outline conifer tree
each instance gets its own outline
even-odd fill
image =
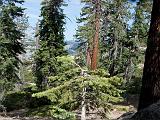
[[[33,96],[38,98],[45,97],[52,101],[52,105],[71,112],[77,110],[81,112],[81,120],[85,120],[88,115],[86,114],[89,113],[95,110],[96,111],[100,111],[96,114],[98,115],[99,113],[101,117],[107,117],[107,111],[111,108],[112,104],[112,103],[116,103],[122,100],[121,93],[122,95],[123,91],[120,87],[123,83],[123,79],[118,77],[109,77],[108,73],[105,70],[101,69],[94,71],[88,71],[76,64],[74,60],[74,57],[68,56],[57,57],[57,61],[61,63],[62,64],[58,67],[60,68],[60,72],[55,76],[50,76],[49,79],[50,84],[55,87],[53,87],[45,91],[40,92],[33,95]]]
[[[18,72],[20,60],[19,59],[19,55],[25,52],[24,51],[24,50],[22,42],[23,34],[18,28],[18,27],[15,21],[18,18],[23,16],[24,11],[25,10],[16,4],[21,4],[25,1],[21,0],[6,0],[1,2],[0,15],[0,80],[5,84],[7,84],[9,82],[15,82],[18,80],[19,80]]]
[[[36,65],[35,74],[37,78],[36,82],[38,87],[41,89],[42,89],[43,82],[45,87],[47,85],[48,77],[52,75],[56,75],[57,71],[57,62],[56,57],[59,56],[63,55],[65,54],[64,47],[65,43],[64,42],[64,36],[63,31],[64,33],[64,26],[65,22],[64,20],[65,16],[63,13],[63,9],[60,7],[63,5],[63,1],[61,0],[51,0],[47,1],[43,0],[41,6],[42,4],[41,13],[42,19],[39,26],[39,43],[40,47],[36,53],[35,59]]]
[[[159,29],[160,23],[160,19],[159,21],[160,13],[160,1],[158,0],[153,0],[153,6],[151,16],[151,21],[150,26],[148,39],[147,43],[147,47],[145,55],[145,60],[143,72],[142,85],[139,104],[138,110],[141,110],[145,108],[154,103],[158,102],[160,99],[160,68],[159,66],[160,62],[159,55],[160,51],[159,46],[160,40],[159,36],[160,32],[160,27]]]
[[[122,57],[120,57],[124,55],[123,45],[124,41],[127,41],[127,24],[130,14],[129,8],[129,4],[126,0],[120,1],[121,0],[111,1],[107,0],[107,1],[102,0],[98,1],[86,1],[84,0],[81,2],[85,4],[83,8],[82,9],[81,18],[77,20],[80,23],[84,23],[83,25],[78,28],[76,36],[79,41],[80,41],[80,45],[79,50],[81,51],[79,55],[83,56],[81,60],[84,61],[83,65],[86,65],[93,70],[97,67],[97,65],[100,67],[106,67],[109,71],[111,76],[117,75],[120,70],[120,73],[124,72],[123,63]],[[95,52],[95,48],[96,50],[96,54],[94,54]]]
[[[125,67],[124,69],[124,64],[125,62],[123,58],[124,58],[126,49],[129,49],[124,45],[125,41],[127,41],[127,26],[128,28],[127,22],[129,21],[130,13],[129,8],[130,10],[130,3],[129,3],[125,0],[115,0],[117,1],[112,1],[108,10],[110,18],[110,21],[107,28],[108,28],[107,33],[106,39],[106,43],[105,41],[107,48],[108,56],[105,56],[109,59],[103,61],[108,61],[108,65],[106,66],[108,69],[111,76],[114,76],[121,73],[124,73]]]
[[[85,23],[81,26],[79,26],[77,31],[76,35],[75,35],[77,39],[80,43],[79,49],[81,54],[85,58],[82,58],[85,63],[83,64],[86,65],[89,69],[94,70],[96,70],[98,66],[98,62],[99,46],[99,37],[101,22],[100,24],[101,12],[101,5],[103,5],[104,1],[102,0],[96,0],[98,1],[93,0],[87,1],[89,0],[82,0],[81,2],[85,4],[83,8],[82,7],[81,17],[82,18],[78,19],[78,23]]]
[[[95,13],[95,21],[94,19],[95,27],[95,32],[94,35],[95,33],[93,40],[94,38],[92,45],[93,49],[92,47],[93,51],[92,49],[91,64],[91,70],[96,70],[97,68],[98,53],[99,51],[99,39],[100,25],[100,19],[101,5],[101,0],[97,0],[92,2],[94,3],[92,4],[95,4],[95,9],[94,7],[95,11],[94,9]]]
[[[136,6],[134,7],[135,11],[135,13],[133,13],[134,19],[133,23],[129,30],[128,29],[127,38],[128,40],[127,45],[130,45],[129,51],[130,51],[129,57],[128,55],[127,58],[126,58],[128,62],[127,61],[126,68],[127,68],[125,72],[125,79],[127,80],[131,79],[132,76],[136,77],[135,75],[137,67],[142,64],[144,63],[144,52],[146,47],[148,34],[150,19],[150,15],[152,3],[153,2],[149,1],[147,2],[137,2]],[[141,70],[142,72],[142,68],[138,68]]]

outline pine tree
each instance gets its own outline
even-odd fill
[[[63,31],[64,33],[64,26],[65,22],[64,20],[65,16],[63,13],[63,9],[60,7],[63,5],[63,1],[61,0],[50,0],[48,1],[43,1],[42,4],[41,13],[42,19],[39,26],[39,41],[40,47],[36,53],[35,59],[36,65],[35,74],[37,78],[36,82],[38,87],[41,89],[43,88],[43,84],[45,86],[47,85],[48,77],[52,75],[56,75],[57,71],[57,61],[56,57],[59,56],[63,55],[65,54],[64,47],[64,36]]]
[[[159,25],[160,27],[160,19],[159,21],[160,13],[160,1],[158,0],[153,0],[153,6],[151,16],[151,22],[150,26],[149,35],[147,43],[147,48],[145,56],[145,62],[143,72],[142,85],[139,104],[138,110],[140,110],[147,107],[152,104],[160,100],[160,90],[159,92],[160,84],[159,85],[160,78],[160,70],[159,63],[160,65],[159,58],[159,51],[160,53],[159,45],[160,41],[159,37],[160,31]]]
[[[81,11],[81,18],[78,19],[78,23],[83,23],[83,25],[78,27],[76,35],[75,35],[77,39],[80,43],[78,50],[81,53],[79,54],[82,59],[80,60],[84,61],[83,65],[86,65],[89,69],[94,70],[96,70],[98,67],[98,63],[99,57],[98,59],[99,53],[99,47],[100,29],[101,25],[100,21],[101,17],[101,8],[105,2],[102,0],[96,0],[98,1],[90,0],[91,1],[85,0],[80,1],[84,4],[85,4]]]
[[[78,23],[84,23],[84,25],[78,27],[77,32],[75,36],[78,42],[80,43],[78,47],[78,56],[80,57],[80,61],[76,61],[80,64],[84,66],[86,65],[90,70],[91,64],[92,49],[92,45],[91,45],[93,41],[93,34],[95,30],[93,29],[94,27],[94,21],[93,23],[94,16],[92,12],[92,8],[93,6],[92,1],[89,1],[83,0],[80,2],[84,4],[84,6],[81,11],[81,18],[78,19]],[[81,60],[81,64],[80,62]]]
[[[134,20],[132,25],[131,26],[128,30],[127,36],[128,40],[127,45],[130,45],[129,52],[131,54],[126,55],[126,58],[125,58],[127,61],[125,73],[124,79],[125,78],[127,83],[131,84],[132,87],[134,83],[134,81],[138,80],[137,83],[139,80],[139,85],[135,87],[141,88],[140,87],[141,85],[140,83],[141,75],[137,75],[140,74],[141,74],[144,68],[139,66],[143,66],[144,60],[144,53],[146,48],[147,42],[148,33],[150,20],[150,15],[152,4],[151,0],[146,2],[137,2],[137,3],[134,7],[135,12],[131,15],[135,17],[131,18]],[[135,90],[130,90],[133,91]]]
[[[16,19],[23,16],[23,11],[25,10],[16,4],[21,4],[25,1],[21,0],[4,0],[6,1],[2,1],[2,3],[0,11],[1,15],[0,16],[0,81],[4,83],[4,87],[8,82],[13,82],[13,83],[19,80],[18,71],[20,62],[19,57],[20,54],[24,53],[24,48],[22,43],[22,39],[24,35],[18,28],[18,26],[15,21],[16,21]]]
[[[60,67],[60,72],[55,76],[50,76],[49,79],[50,84],[55,87],[53,87],[45,91],[40,92],[33,95],[33,96],[38,98],[45,97],[52,101],[52,106],[56,106],[62,109],[64,109],[72,112],[76,110],[80,110],[83,114],[82,113],[81,119],[85,119],[87,115],[87,111],[89,113],[95,110],[101,112],[99,113],[103,116],[101,117],[107,117],[108,110],[112,107],[112,103],[116,103],[121,101],[122,99],[121,95],[124,91],[119,87],[123,84],[123,79],[118,77],[109,77],[108,72],[107,74],[105,70],[100,69],[95,71],[88,71],[81,67],[74,61],[74,57],[68,56],[61,56],[63,57],[58,57],[57,60],[60,64],[59,69]]]
[[[101,0],[97,0],[92,3],[95,4],[95,9],[94,7],[95,11],[95,23],[94,21],[95,25],[95,32],[94,35],[95,33],[93,40],[94,38],[92,45],[92,47],[93,51],[92,49],[91,64],[91,70],[96,70],[97,68],[97,64],[99,49],[99,39],[100,25],[100,20],[101,6]]]
[[[122,60],[124,55],[124,49],[123,51],[125,41],[127,41],[127,26],[128,28],[127,22],[129,21],[130,13],[130,3],[125,0],[121,1],[108,1],[110,0],[104,1],[105,0],[97,1],[86,1],[84,0],[81,2],[85,4],[83,8],[82,9],[81,17],[82,18],[78,19],[78,23],[84,23],[83,25],[78,28],[76,36],[80,44],[79,50],[80,50],[81,59],[83,62],[84,60],[83,65],[87,65],[90,69],[94,70],[97,66],[98,65],[100,67],[105,66],[109,71],[111,75],[112,76],[116,75],[119,73],[124,73],[125,69],[122,65],[126,62]]]
[[[150,8],[145,6],[147,5],[145,4],[141,5],[133,5],[129,2],[125,0],[118,0],[114,1],[109,1],[105,8],[103,8],[102,21],[100,47],[100,66],[104,68],[105,66],[109,72],[111,76],[119,75],[123,77],[126,81],[126,82],[130,80],[135,74],[136,69],[138,65],[143,63],[143,57],[144,51],[138,49],[144,48],[146,45],[145,40],[147,37],[148,24],[150,19]],[[133,24],[129,21],[133,20]],[[135,10],[135,12],[132,11]],[[131,17],[134,16],[136,17]]]
[[[129,21],[130,13],[129,8],[130,10],[130,3],[125,0],[121,1],[122,0],[111,1],[108,11],[108,12],[110,19],[110,21],[107,28],[108,28],[107,32],[106,32],[107,34],[105,42],[106,43],[107,51],[106,51],[108,55],[106,56],[107,58],[107,60],[103,60],[109,64],[105,67],[107,67],[111,76],[118,75],[116,74],[124,73],[125,68],[124,67],[125,60],[124,62],[125,51],[128,49],[125,45],[125,41],[129,41],[127,39],[127,26],[128,28],[127,22]]]

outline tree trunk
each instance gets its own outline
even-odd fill
[[[36,33],[35,31],[36,37],[36,50],[38,50],[40,46],[39,43],[39,22],[37,22],[36,27]]]
[[[160,100],[160,0],[153,0],[153,4],[151,21],[149,35],[148,40],[146,53],[145,60],[144,68],[143,72],[142,85],[139,104],[138,110],[140,110],[147,107],[152,104]]]
[[[81,112],[81,120],[86,120],[86,87],[84,86],[82,93],[82,98],[81,107],[82,105]],[[84,70],[82,68],[81,71],[80,76],[81,76],[85,77],[85,73],[86,74]],[[84,80],[82,84],[84,84],[85,81]],[[79,66],[79,65],[78,64],[78,66]]]
[[[86,56],[86,64],[88,69],[90,69],[91,65],[91,51],[89,45],[87,45]]]
[[[98,56],[98,52],[99,46],[98,48],[99,44],[99,36],[100,22],[100,0],[96,0],[96,9],[95,7],[96,11],[96,18],[95,25],[96,29],[93,43],[93,50],[91,62],[91,70],[96,70],[97,68],[97,62]]]
[[[81,106],[82,104],[81,116],[81,120],[86,120],[86,105],[85,100],[86,102],[85,98],[86,94],[86,88],[83,88],[82,97],[82,101]]]
[[[115,70],[117,58],[118,52],[118,41],[116,39],[114,42],[114,51],[112,55],[112,61],[111,65],[109,69],[109,73],[111,77],[112,76],[117,75],[115,73],[117,72]]]

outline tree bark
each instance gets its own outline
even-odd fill
[[[151,22],[150,27],[148,40],[146,53],[145,60],[144,68],[143,72],[142,85],[139,104],[138,110],[139,110],[143,109],[156,102],[159,100],[160,100],[160,0],[153,0],[153,5],[151,18]]]
[[[117,58],[118,52],[118,41],[114,38],[115,39],[114,43],[114,47],[113,50],[114,48],[112,56],[112,61],[111,65],[109,69],[109,72],[110,76],[115,76],[116,74],[115,75],[116,71],[115,70]]]
[[[89,70],[91,66],[91,51],[89,45],[87,45],[86,56],[86,64],[88,68]]]
[[[93,43],[93,49],[91,61],[91,70],[96,70],[97,69],[97,65],[98,53],[99,49],[98,51],[99,47],[98,48],[99,44],[99,36],[100,22],[100,0],[96,0],[96,6],[95,4],[96,8],[95,7],[96,11],[96,16],[95,14],[96,18],[95,25],[96,29]]]
[[[36,37],[36,50],[38,50],[40,46],[39,43],[39,20],[36,25],[36,33],[35,31]]]
[[[84,102],[86,102],[85,98],[86,94],[86,88],[83,88],[82,96],[82,100],[81,105],[82,105],[81,116],[81,120],[86,120],[86,103]]]

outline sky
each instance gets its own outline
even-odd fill
[[[75,40],[74,39],[73,35],[75,35],[75,34],[77,26],[76,19],[77,18],[79,18],[80,14],[81,7],[82,5],[80,4],[80,0],[66,0],[66,3],[69,5],[66,7],[64,7],[64,12],[66,15],[67,16],[66,21],[65,29],[66,29],[64,33],[65,37],[65,41]],[[37,22],[39,18],[41,5],[40,5],[42,0],[26,0],[23,7],[25,7],[26,8],[25,13],[29,16],[29,20],[30,26],[35,27]]]

